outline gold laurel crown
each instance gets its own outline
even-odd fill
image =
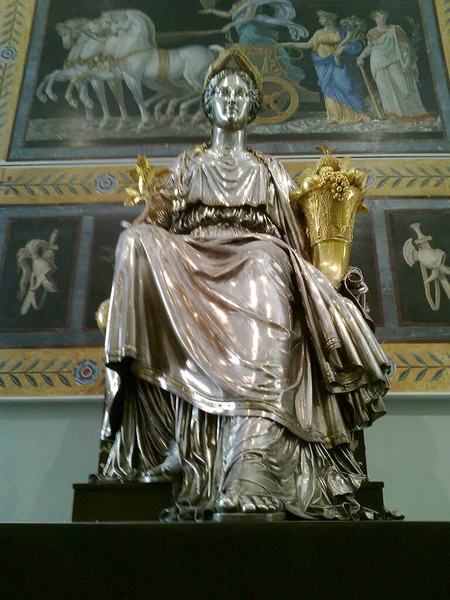
[[[262,99],[263,93],[263,89],[260,74],[258,70],[250,61],[241,50],[232,47],[218,57],[209,67],[204,80],[204,90],[208,86],[211,80],[219,73],[227,69],[232,70],[240,70],[246,73],[250,78],[254,84]]]

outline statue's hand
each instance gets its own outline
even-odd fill
[[[163,227],[169,227],[171,220],[171,213],[169,210],[167,205],[162,203],[156,203],[149,206],[147,211],[143,220],[151,224],[157,225]]]

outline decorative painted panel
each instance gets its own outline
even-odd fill
[[[94,225],[89,274],[89,280],[84,319],[84,330],[98,331],[95,319],[95,313],[100,303],[109,297],[112,281],[115,258],[115,248],[120,234],[123,230],[122,221],[129,221],[131,216],[129,212],[123,215],[107,216],[100,216],[94,217]]]
[[[73,292],[73,281],[75,273],[75,259],[78,243],[80,219],[61,217],[8,219],[3,262],[0,266],[0,332],[13,331],[26,331],[30,332],[62,330],[67,330],[70,325],[70,309]]]
[[[449,239],[450,223],[450,209],[448,210],[415,210],[387,211],[386,215],[391,257],[396,283],[395,288],[399,325],[403,327],[407,326],[422,325],[429,327],[447,326],[450,319],[450,265],[447,259],[450,249]]]

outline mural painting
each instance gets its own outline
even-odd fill
[[[251,142],[275,143],[275,151],[292,152],[292,144],[314,140],[340,140],[348,144],[404,141],[404,150],[416,151],[418,143],[445,139],[421,6],[417,0],[405,0],[356,2],[281,0],[180,0],[147,2],[134,0],[125,3],[118,0],[80,1],[71,4],[40,0],[27,70],[19,110],[10,158],[61,156],[93,155],[93,148],[101,145],[103,154],[118,155],[128,146],[136,149],[136,144],[151,145],[153,155],[176,154],[180,144],[206,138],[209,127],[200,108],[200,95],[207,66],[232,44],[238,44],[260,69],[265,95],[264,107],[256,123],[250,128]]]
[[[398,211],[387,211],[386,215],[388,232],[390,239],[390,248],[396,284],[395,288],[399,318],[399,325],[404,326],[424,325],[431,326],[450,325],[450,266],[446,253],[450,252],[448,233],[450,225],[450,210],[400,210]]]
[[[67,329],[69,325],[69,316],[70,304],[73,291],[73,279],[75,272],[75,260],[80,219],[68,218],[23,218],[9,220],[1,274],[0,301],[0,331],[42,331]]]

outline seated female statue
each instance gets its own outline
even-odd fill
[[[173,519],[203,519],[215,513],[292,513],[303,518],[356,519],[364,512],[353,496],[365,478],[351,451],[351,432],[369,425],[386,411],[381,398],[388,388],[389,363],[357,306],[339,294],[325,276],[311,264],[290,198],[296,186],[280,163],[245,147],[245,131],[261,107],[262,91],[258,74],[243,55],[232,49],[211,65],[204,87],[203,107],[212,125],[212,143],[182,153],[159,189],[167,209],[150,213],[145,221],[122,232],[118,245],[106,340],[107,367],[121,385],[111,389],[103,436],[112,443],[101,477],[143,481],[165,478],[177,481]]]

